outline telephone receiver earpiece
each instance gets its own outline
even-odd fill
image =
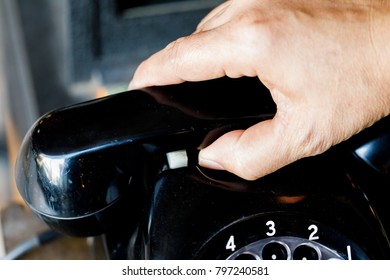
[[[16,167],[16,181],[21,194],[28,205],[44,220],[54,228],[72,235],[93,235],[105,232],[121,219],[125,207],[130,221],[138,219],[137,213],[142,206],[140,196],[145,187],[145,176],[151,179],[167,165],[166,155],[173,151],[188,150],[188,154],[194,154],[206,141],[211,142],[223,133],[238,128],[245,128],[255,123],[272,117],[275,111],[275,106],[267,89],[255,78],[244,78],[239,80],[223,79],[206,82],[192,83],[125,92],[52,111],[37,120],[24,139]]]
[[[390,228],[387,201],[389,196],[390,128],[389,118],[384,119],[356,136],[320,155],[300,160],[258,180],[247,181],[225,171],[218,171],[201,168],[197,162],[199,151],[225,133],[237,129],[245,129],[259,122],[270,119],[275,115],[276,107],[268,90],[256,77],[235,79],[223,78],[210,81],[189,83],[124,92],[58,109],[46,114],[36,121],[25,137],[16,164],[16,180],[19,191],[29,207],[52,228],[67,235],[84,236],[104,235],[105,247],[110,259],[287,259],[390,259],[390,247],[388,235]]]

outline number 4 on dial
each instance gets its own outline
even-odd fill
[[[234,237],[235,236],[231,235],[227,243],[225,249],[226,247],[226,251],[227,250],[235,251],[236,247]]]

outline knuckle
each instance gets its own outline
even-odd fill
[[[279,119],[277,123],[276,134],[278,138],[276,142],[281,143],[279,153],[284,154],[285,160],[287,162],[293,162],[302,158],[321,154],[332,146],[335,135],[330,129],[330,120],[322,119],[318,120],[318,113],[311,114],[310,111],[304,114],[300,114],[297,112],[289,113],[284,115],[279,113],[278,117]]]
[[[186,40],[186,37],[182,37],[172,42],[166,47],[167,57],[167,61],[170,68],[173,74],[177,77],[182,77],[184,70],[183,72],[183,68],[184,54],[185,56],[187,52],[183,51],[183,45]]]

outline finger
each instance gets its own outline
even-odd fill
[[[214,63],[212,68],[208,68],[207,71],[202,71],[207,64],[212,64],[210,46],[208,50],[202,50],[202,41],[208,41],[204,33],[199,33],[178,39],[170,44],[164,49],[154,54],[146,60],[141,63],[136,70],[132,80],[129,85],[129,90],[133,89],[147,87],[181,83],[185,81],[194,81],[210,79],[224,76]],[[215,41],[213,45],[215,46]]]
[[[201,31],[210,30],[227,22],[229,19],[226,12],[230,6],[231,5],[231,1],[227,1],[218,6],[213,10],[205,17],[204,17],[198,25],[196,29],[196,33]]]
[[[295,151],[293,141],[288,140],[280,130],[274,119],[262,122],[246,130],[233,131],[226,134],[221,137],[208,147],[202,150],[199,155],[199,165],[213,169],[226,170],[248,180],[253,180],[265,176],[294,161],[301,156],[299,153],[294,154],[290,151]]]
[[[180,39],[170,44],[164,49],[142,62],[136,71],[130,84],[129,89],[180,83],[186,81],[198,81],[212,79],[222,77],[226,75],[232,77],[239,77],[244,75],[251,76],[257,75],[249,66],[251,61],[247,58],[251,56],[242,49],[243,45],[239,38],[234,35],[224,36],[230,26],[226,25],[217,30],[213,30],[194,34]]]

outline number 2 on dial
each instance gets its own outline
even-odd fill
[[[319,236],[315,234],[319,233],[318,232],[318,227],[315,225],[313,224],[309,226],[308,229],[310,232],[311,230],[311,233],[309,237],[309,240],[318,240],[319,238]]]

